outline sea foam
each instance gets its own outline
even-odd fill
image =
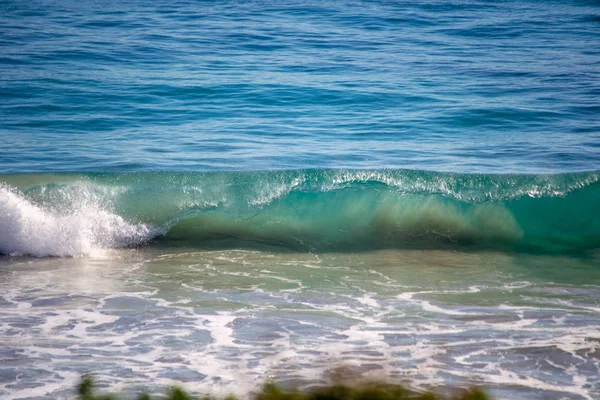
[[[81,198],[66,210],[35,204],[16,190],[6,186],[0,186],[0,254],[42,256],[75,256],[85,254],[92,254],[103,249],[131,246],[148,240],[152,235],[151,229],[143,224],[131,224],[118,215],[114,214],[88,198]]]

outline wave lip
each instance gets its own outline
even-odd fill
[[[45,208],[30,201],[17,191],[7,186],[0,186],[0,254],[42,256],[75,256],[85,254],[92,254],[100,250],[137,245],[149,239],[152,235],[151,229],[144,224],[130,224],[120,216],[110,212],[88,199],[81,199],[75,202],[75,207],[65,210]]]

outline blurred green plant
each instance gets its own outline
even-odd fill
[[[352,386],[341,384],[336,384],[305,391],[287,391],[273,383],[266,383],[261,391],[248,397],[252,400],[485,400],[489,399],[484,392],[476,388],[461,390],[461,394],[450,397],[430,392],[422,393],[410,390],[401,385],[393,384],[375,383]],[[111,395],[94,395],[94,382],[92,376],[84,376],[78,387],[78,400],[118,400],[118,397]],[[194,400],[197,398],[190,395],[180,388],[174,386],[168,390],[166,400]],[[141,394],[137,400],[152,400],[148,394]],[[218,400],[214,396],[204,396],[201,400]],[[229,396],[223,400],[236,400],[234,396]]]

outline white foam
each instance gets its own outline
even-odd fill
[[[145,224],[130,224],[120,216],[106,210],[90,196],[82,196],[74,201],[69,209],[63,210],[59,207],[52,208],[34,204],[19,192],[6,186],[0,185],[0,253],[15,255],[52,256],[75,256],[85,254],[93,254],[105,249],[129,246],[143,242],[153,236],[153,232]]]
[[[425,311],[435,313],[450,315],[472,315],[472,313],[444,308],[434,305],[431,301],[417,298],[415,298],[416,295],[427,294],[457,293],[476,293],[481,290],[476,287],[469,287],[468,289],[461,291],[448,290],[442,291],[432,291],[410,292],[401,293],[395,297],[397,298],[415,304]]]

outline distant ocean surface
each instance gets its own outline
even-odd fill
[[[80,375],[93,372],[102,386],[130,392],[182,385],[197,394],[232,393],[244,397],[271,377],[289,387],[319,385],[341,371],[347,378],[404,381],[422,390],[481,385],[496,399],[597,399],[600,395],[600,4],[596,1],[247,1],[0,1],[0,397],[12,399],[72,398]]]
[[[156,169],[185,170],[301,168],[407,168],[440,171],[548,173],[600,169],[600,109],[600,12],[596,1],[477,1],[375,2],[343,1],[238,2],[128,1],[3,1],[0,7],[0,110],[3,147],[0,168],[4,172]]]

